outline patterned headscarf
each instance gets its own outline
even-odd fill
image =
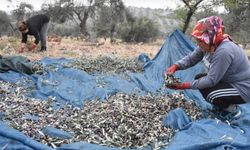
[[[224,28],[223,22],[221,18],[217,16],[211,16],[200,20],[199,20],[193,29],[191,35],[197,39],[211,46],[215,46],[215,48],[226,38],[228,38],[228,35],[224,34],[223,36]]]

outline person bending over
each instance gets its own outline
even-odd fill
[[[46,51],[47,49],[47,33],[48,31],[50,18],[48,16],[41,14],[33,16],[32,17],[25,21],[19,21],[17,22],[17,26],[19,30],[22,34],[22,37],[21,46],[19,50],[19,53],[22,53],[24,50],[26,46],[28,35],[31,35],[35,37],[35,41],[31,45],[29,48],[29,51],[31,51],[35,50],[39,42],[41,42],[41,47],[40,51]]]

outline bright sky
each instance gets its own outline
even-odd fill
[[[176,5],[176,0],[123,0],[124,4],[127,6],[143,7],[145,8],[149,7],[150,8],[160,8],[164,9],[169,8],[175,8],[177,4]]]
[[[167,7],[170,8],[175,8],[176,6],[176,0],[123,0],[124,4],[127,6],[143,7],[145,8],[149,7],[150,8],[159,8],[166,9]],[[42,3],[46,2],[50,2],[52,0],[12,0],[12,3],[10,3],[6,0],[0,0],[0,10],[9,11],[15,9],[17,4],[18,5],[21,2],[25,2],[29,4],[32,4],[35,10],[40,10],[41,8]],[[84,0],[77,0],[80,1],[86,1]]]

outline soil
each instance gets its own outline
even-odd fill
[[[160,49],[165,40],[161,39],[151,43],[142,43],[132,44],[120,42],[113,43],[111,44],[109,40],[100,39],[96,39],[93,41],[89,41],[81,39],[73,38],[60,38],[56,37],[48,39],[48,47],[47,51],[43,52],[39,52],[39,46],[35,51],[31,52],[26,49],[23,53],[19,54],[18,49],[20,44],[18,39],[16,39],[16,46],[12,46],[14,41],[7,40],[6,42],[2,39],[2,44],[5,43],[2,47],[4,47],[0,50],[0,54],[4,55],[21,55],[27,57],[32,60],[39,60],[44,57],[57,58],[65,57],[63,58],[76,58],[84,56],[95,58],[100,55],[105,56],[110,56],[126,58],[127,57],[131,58],[138,57],[141,53],[145,53],[147,55],[151,58],[155,56]]]

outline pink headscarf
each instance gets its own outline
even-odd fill
[[[211,46],[215,46],[215,48],[225,39],[229,37],[229,35],[223,34],[224,28],[223,22],[221,18],[217,16],[212,16],[210,17],[209,17],[199,20],[193,29],[191,35],[197,39]]]

